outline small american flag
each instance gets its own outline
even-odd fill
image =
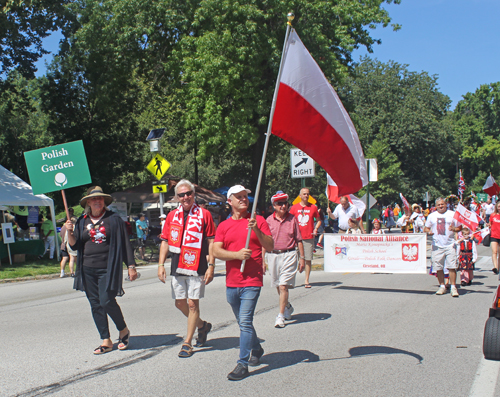
[[[460,169],[460,174],[458,188],[458,194],[461,198],[462,197],[466,187],[463,177]]]

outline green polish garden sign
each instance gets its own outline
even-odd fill
[[[84,149],[83,143],[81,140],[25,152],[24,154],[31,185],[33,190],[33,194],[41,194],[61,190],[65,206],[67,212],[67,206],[64,191],[66,189],[91,183],[92,182]]]

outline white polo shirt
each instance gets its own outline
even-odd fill
[[[354,215],[357,219],[359,216],[358,211],[356,207],[353,205],[351,203],[346,211],[340,203],[335,209],[333,213],[334,218],[339,220],[339,228],[343,230],[345,230],[349,229],[348,219],[349,220]]]

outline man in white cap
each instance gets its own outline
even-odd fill
[[[227,201],[232,208],[232,213],[231,217],[220,223],[217,229],[213,246],[213,253],[216,258],[226,261],[226,296],[240,327],[240,351],[238,363],[234,370],[227,375],[229,380],[241,380],[249,375],[248,366],[256,366],[264,352],[259,342],[253,323],[253,317],[263,282],[263,271],[262,248],[272,252],[274,245],[270,230],[264,218],[258,215],[254,218],[250,217],[248,196],[249,190],[240,185],[229,188],[227,195]],[[250,237],[249,247],[245,248],[249,228],[252,230]],[[244,271],[240,271],[242,261],[246,261]]]
[[[271,231],[274,242],[274,250],[266,253],[266,259],[271,276],[271,286],[276,287],[279,295],[280,312],[276,318],[275,325],[276,329],[285,327],[285,320],[291,320],[291,316],[294,310],[289,300],[289,289],[295,287],[295,278],[297,270],[303,272],[305,265],[305,259],[301,233],[297,219],[288,211],[289,206],[288,201],[289,196],[281,191],[279,191],[270,199],[275,212],[269,216],[266,220]],[[297,246],[299,251],[299,259],[297,253]],[[300,264],[298,269],[298,259]]]
[[[163,231],[163,229],[167,215],[165,214],[161,214],[159,218],[161,219],[161,231]]]

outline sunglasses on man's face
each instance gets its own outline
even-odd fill
[[[182,193],[178,193],[178,197],[181,198],[185,197],[183,196],[188,196],[188,197],[192,195],[193,193],[193,191],[189,191]]]
[[[279,202],[275,202],[275,205],[279,206],[279,207],[287,205],[287,201],[281,201]]]

